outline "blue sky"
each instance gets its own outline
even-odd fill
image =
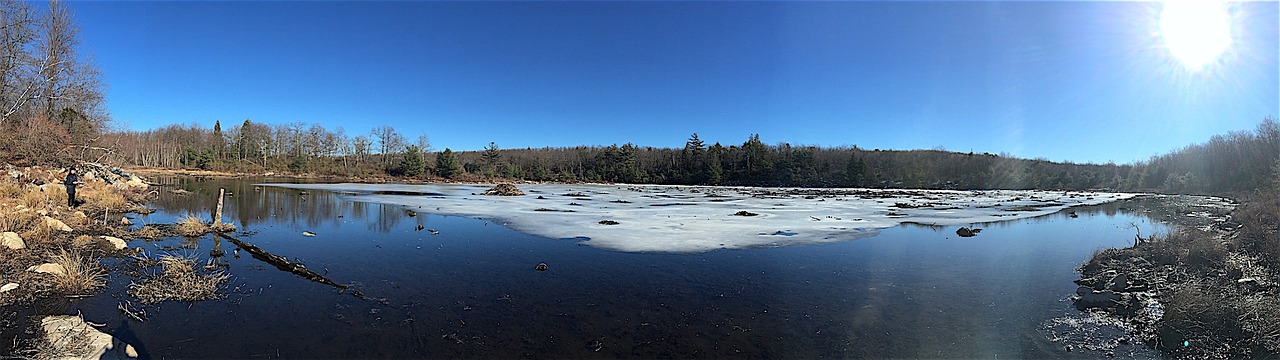
[[[82,51],[92,53],[107,82],[110,113],[122,129],[145,130],[173,123],[238,124],[247,118],[259,123],[315,123],[353,135],[389,124],[410,139],[426,133],[436,149],[476,150],[493,141],[506,148],[634,143],[643,146],[679,147],[695,131],[706,141],[740,145],[753,132],[769,143],[896,149],[949,149],[1095,163],[1143,160],[1230,131],[1251,129],[1266,116],[1280,116],[1277,1],[1231,5],[1232,45],[1216,62],[1194,72],[1181,65],[1163,45],[1158,24],[1161,3],[1109,2],[176,2],[69,2],[81,27]]]

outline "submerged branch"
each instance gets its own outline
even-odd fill
[[[238,247],[247,251],[255,258],[268,263],[281,270],[289,272],[312,281],[332,286],[341,290],[345,290],[350,286],[337,283],[329,279],[306,268],[303,264],[292,262],[285,258],[277,255],[272,254],[261,248],[251,244],[222,233],[214,233],[217,235],[230,241]],[[352,293],[359,297],[363,297],[363,295],[357,291]]]

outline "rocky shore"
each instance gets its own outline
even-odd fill
[[[100,262],[105,258],[130,258],[142,249],[130,249],[124,239],[140,238],[138,230],[131,231],[127,214],[150,212],[143,204],[150,186],[142,179],[120,168],[89,163],[75,165],[79,178],[76,206],[69,206],[64,181],[69,168],[35,166],[23,168],[3,165],[0,179],[0,285],[0,307],[28,307],[51,299],[93,296],[104,286],[108,271]],[[28,358],[90,359],[138,357],[136,348],[96,329],[96,325],[84,315],[47,314],[22,319],[4,318],[9,325],[30,329],[28,333],[39,334],[33,339],[4,339],[13,346],[7,355]]]
[[[1255,244],[1276,242],[1275,198],[1261,197],[1238,203],[1225,198],[1198,196],[1167,196],[1159,195],[1128,200],[1118,204],[1147,213],[1153,218],[1174,226],[1178,229],[1164,237],[1153,234],[1135,234],[1134,246],[1102,250],[1082,266],[1074,303],[1079,310],[1103,313],[1130,323],[1138,334],[1131,334],[1175,358],[1228,358],[1276,356],[1280,351],[1280,302],[1276,296],[1280,279],[1274,271],[1275,260]]]

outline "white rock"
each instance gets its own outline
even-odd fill
[[[56,230],[65,232],[69,232],[74,231],[70,227],[63,222],[57,219],[46,216],[43,218],[46,225]]]
[[[25,249],[25,243],[18,233],[12,232],[5,232],[0,235],[0,244],[11,249],[17,250],[20,249]]]
[[[52,347],[51,353],[45,354],[57,359],[120,359],[119,352],[108,352],[122,343],[110,335],[96,329],[77,316],[64,315],[46,317],[40,322],[45,333],[45,338]]]
[[[129,357],[132,358],[137,358],[139,355],[134,347],[130,344],[126,344],[125,350],[125,354]]]
[[[30,267],[26,270],[41,273],[45,273],[57,275],[66,275],[66,269],[61,265],[54,263],[46,263],[39,265]]]
[[[127,225],[132,225],[131,221],[126,217],[122,217],[119,224],[129,226]]]
[[[114,249],[119,250],[127,248],[127,245],[125,241],[119,238],[110,236],[101,236],[101,238],[107,241],[111,244]]]
[[[15,289],[19,287],[19,284],[15,283],[8,283],[0,287],[0,293],[4,293]]]

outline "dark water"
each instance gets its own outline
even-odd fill
[[[1016,358],[1099,357],[1098,353],[1070,351],[1046,338],[1044,325],[1049,319],[1079,315],[1067,298],[1075,291],[1076,267],[1098,249],[1126,245],[1134,236],[1130,223],[1142,225],[1144,235],[1163,227],[1110,206],[1078,209],[1079,219],[1064,214],[986,225],[978,237],[959,238],[952,228],[906,226],[884,230],[876,237],[834,244],[685,254],[620,253],[581,246],[574,240],[531,237],[482,220],[426,215],[409,216],[401,207],[344,201],[331,193],[255,187],[249,184],[268,180],[201,181],[178,179],[178,185],[195,193],[180,197],[163,190],[155,214],[135,218],[135,223],[167,223],[186,213],[208,215],[219,186],[231,190],[224,216],[241,228],[236,237],[290,259],[366,295],[366,299],[279,270],[244,253],[233,257],[234,245],[211,237],[130,243],[153,254],[168,252],[206,258],[215,246],[225,250],[230,279],[225,300],[190,303],[168,302],[146,308],[147,322],[128,321],[117,309],[130,279],[117,275],[104,295],[37,309],[42,313],[83,313],[89,321],[109,324],[108,331],[136,345],[149,358],[617,358]],[[550,265],[547,272],[533,270],[540,261]],[[439,230],[438,236],[416,227]]]

